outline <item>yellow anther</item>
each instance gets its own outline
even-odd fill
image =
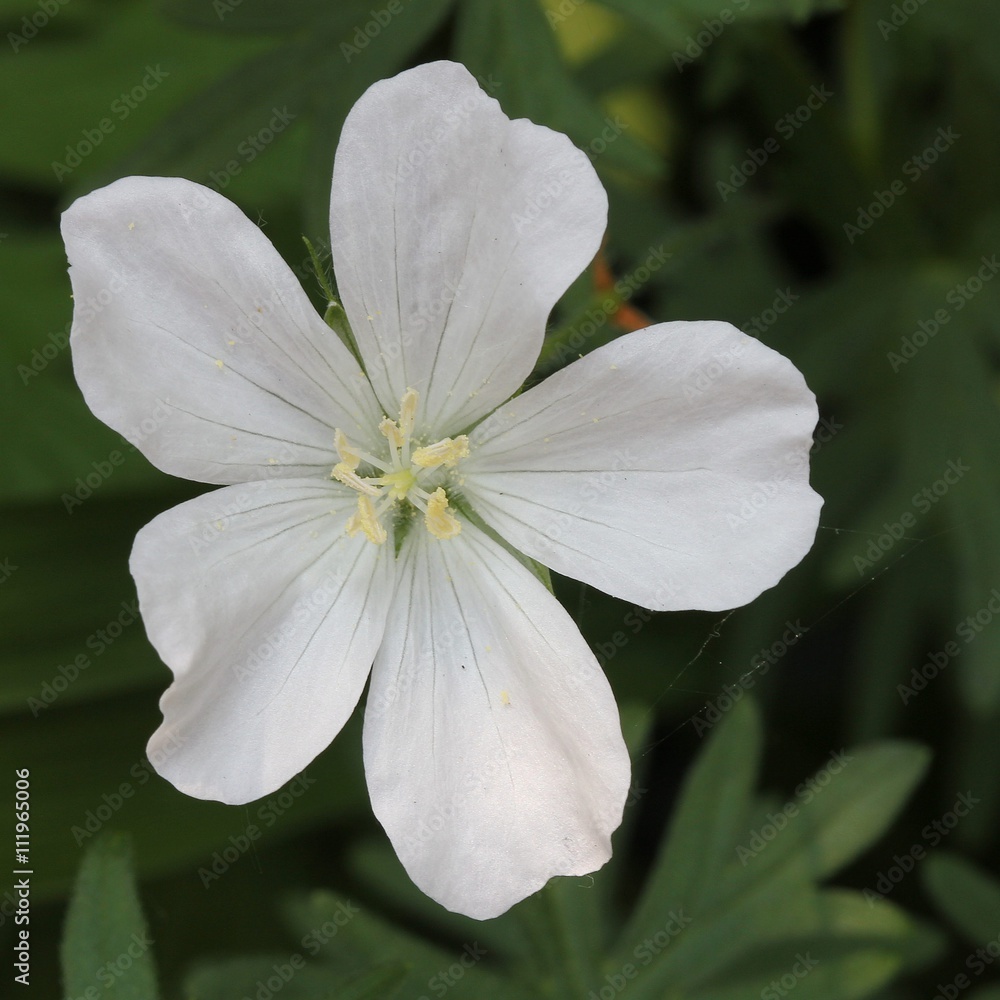
[[[408,388],[402,398],[400,411],[399,428],[404,437],[409,437],[413,430],[418,400],[418,394],[413,388]]]
[[[357,513],[349,518],[346,526],[347,534],[353,537],[360,531],[364,533],[368,540],[376,544],[383,544],[387,538],[387,533],[377,517],[374,506],[367,495],[359,495],[357,503]]]
[[[428,498],[425,519],[425,526],[432,536],[438,539],[445,539],[453,537],[461,532],[461,524],[448,507],[448,500],[443,488],[438,487]]]
[[[469,444],[467,435],[461,435],[456,438],[447,438],[428,446],[417,449],[412,456],[413,463],[423,468],[433,468],[443,464],[449,468],[454,467],[459,459],[469,456]]]
[[[403,443],[403,436],[397,424],[387,417],[383,417],[379,425],[379,430],[392,446],[398,449],[402,447]]]
[[[336,465],[331,473],[331,478],[336,479],[345,485],[367,496],[377,496],[379,492],[378,488],[360,477],[356,473],[347,463],[341,462]]]
[[[343,432],[338,427],[335,431],[335,447],[342,464],[351,470],[356,470],[360,464],[361,460],[361,456],[356,450],[352,448]]]

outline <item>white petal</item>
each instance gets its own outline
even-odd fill
[[[466,492],[479,514],[517,548],[559,572],[646,608],[719,610],[743,605],[777,582],[812,547],[822,501],[808,486],[808,460],[817,413],[815,400],[798,371],[787,359],[726,323],[713,322],[660,324],[625,336],[579,360],[518,397],[482,423],[471,437],[471,455],[463,464]]]
[[[607,198],[587,157],[563,135],[524,120],[510,121],[462,65],[437,61],[371,86],[346,119],[336,155],[331,206],[332,252],[339,287],[372,383],[388,414],[394,415],[405,388],[413,387],[422,397],[417,430],[441,436],[463,429],[511,395],[530,373],[541,346],[546,320],[552,306],[597,252],[606,222]]]
[[[188,795],[242,804],[273,791],[307,765],[340,731],[359,699],[382,634],[393,587],[392,540],[381,546],[344,535],[345,518],[354,508],[354,499],[336,484],[304,480],[284,480],[268,483],[251,483],[211,492],[160,515],[139,533],[130,559],[148,637],[176,677],[160,702],[165,721],[149,741],[149,758],[159,773]]]
[[[415,884],[447,908],[482,920],[497,915],[544,885],[554,875],[582,875],[596,870],[610,858],[610,834],[619,825],[629,782],[629,763],[613,695],[600,667],[569,616],[547,589],[508,553],[466,521],[460,536],[440,542],[417,527],[406,537],[400,555],[396,594],[385,640],[374,665],[364,724],[365,767],[373,808]]]
[[[359,423],[372,435],[381,411],[351,354],[316,314],[296,278],[261,231],[228,200],[200,185],[176,178],[127,177],[75,201],[62,217],[74,297],[74,316],[71,338],[75,375],[91,409],[167,473],[205,482],[230,483],[262,479],[276,474],[289,477],[327,472],[335,461],[333,427],[360,438]]]

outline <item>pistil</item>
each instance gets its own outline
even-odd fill
[[[449,437],[411,451],[413,433],[419,396],[415,390],[408,388],[401,401],[399,418],[396,422],[386,416],[380,421],[378,429],[387,442],[389,450],[388,464],[351,445],[346,436],[338,427],[335,431],[335,446],[340,460],[333,468],[330,476],[359,493],[357,511],[347,522],[347,533],[352,536],[361,531],[374,544],[383,544],[388,536],[380,519],[395,502],[406,500],[424,515],[424,525],[434,538],[443,539],[454,537],[461,531],[461,523],[450,509],[446,491],[440,484],[430,493],[420,483],[440,468],[453,469],[469,452],[468,436]],[[382,474],[373,476],[358,475],[358,469],[365,464]]]

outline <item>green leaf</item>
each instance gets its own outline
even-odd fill
[[[765,869],[775,863],[800,865],[816,879],[825,878],[835,873],[857,857],[887,830],[923,776],[930,761],[930,752],[922,746],[902,741],[884,741],[848,751],[834,752],[826,765],[796,788],[795,795],[781,811],[787,823],[773,840],[759,847],[751,834],[743,838],[749,852],[756,852],[748,867],[760,866]],[[781,824],[769,817],[768,822],[775,826]]]
[[[398,995],[407,974],[406,964],[399,962],[393,962],[376,968],[366,973],[359,973],[342,982],[334,989],[333,994],[338,1000],[389,1000]]]
[[[970,942],[982,945],[997,938],[1000,927],[1000,884],[986,872],[955,854],[940,852],[928,857],[922,871],[925,887],[937,906]]]
[[[65,993],[69,995],[118,1000],[156,1000],[158,990],[150,939],[137,894],[131,851],[127,838],[116,835],[105,835],[95,841],[83,858],[68,911],[65,934],[60,951]]]
[[[328,0],[254,0],[250,3],[236,0],[161,0],[161,10],[167,16],[183,24],[203,29],[229,33],[272,33],[302,29],[329,12],[330,6]],[[372,5],[341,0],[339,5],[363,20]]]
[[[761,747],[761,721],[754,702],[748,695],[735,706],[714,732],[705,749],[686,777],[659,859],[647,880],[643,895],[622,935],[622,940],[631,940],[647,929],[664,923],[676,907],[683,906],[692,910],[712,898],[720,884],[719,874],[733,862],[735,845],[743,830],[750,807]]]
[[[1000,408],[993,397],[993,376],[979,348],[981,319],[973,311],[983,298],[993,300],[985,290],[967,306],[952,309],[949,290],[953,273],[976,274],[974,262],[940,277],[934,284],[914,285],[915,313],[925,321],[944,311],[950,318],[898,375],[906,380],[905,444],[911,478],[929,499],[922,500],[928,511],[946,520],[949,540],[961,567],[953,611],[958,623],[951,638],[958,640],[957,675],[965,704],[970,713],[988,717],[1000,711],[1000,629],[988,628],[997,603],[997,567],[1000,563],[1000,521],[995,514],[1000,506]]]
[[[890,904],[871,907],[858,892],[829,890],[819,894],[811,911],[803,911],[799,928],[779,941],[765,942],[714,973],[685,1000],[740,1000],[776,986],[787,991],[792,980],[796,997],[824,1000],[830,997],[845,1000],[869,996],[903,970],[924,965],[942,952],[944,944],[942,936],[915,921],[901,909]]]
[[[924,749],[906,743],[886,743],[832,755],[826,767],[796,788],[795,795],[783,808],[771,802],[754,810],[751,800],[760,742],[760,723],[747,695],[729,712],[687,778],[664,849],[637,907],[605,967],[610,971],[631,964],[643,972],[629,990],[635,1000],[656,1000],[668,989],[704,987],[714,971],[739,961],[769,942],[784,956],[783,946],[810,932],[828,933],[832,916],[827,893],[818,892],[814,882],[833,873],[856,856],[887,828],[926,767],[928,755]],[[857,984],[851,995],[863,995],[869,984],[885,982],[903,965],[905,947],[895,945],[888,951],[877,943],[868,961],[850,964],[851,948],[839,945],[843,962],[828,967]],[[853,935],[859,922],[860,898],[856,893],[849,903],[837,902],[838,912],[850,915]]]
[[[392,961],[346,976],[335,965],[315,961],[298,950],[290,953],[251,956],[199,964],[184,980],[185,1000],[232,1000],[241,995],[251,997],[264,990],[280,995],[283,1000],[390,1000],[398,995],[407,975],[405,963]]]
[[[498,956],[481,934],[482,922],[456,917],[449,922],[451,927],[461,927],[461,936],[449,936],[448,944],[433,943],[383,919],[353,899],[342,899],[328,892],[319,891],[290,898],[286,907],[287,922],[306,952],[317,959],[331,963],[343,974],[360,974],[389,955],[408,968],[399,990],[405,996],[440,995],[442,989],[454,990],[455,997],[490,997],[499,1000],[528,1000],[534,995],[519,983],[497,972]]]
[[[219,74],[261,48],[260,41],[211,38],[180,29],[156,16],[149,1],[119,5],[113,12],[98,4],[65,4],[50,24],[12,58],[0,59],[0,92],[20,95],[17,99],[0,103],[0,129],[4,135],[18,135],[18,141],[0,144],[0,167],[6,179],[61,194],[71,185],[86,189],[89,180],[145,134],[153,124]],[[25,14],[38,13],[37,3],[24,3]],[[132,89],[143,90],[143,97],[132,101]],[[52,164],[61,163],[70,173],[56,172]],[[79,167],[73,167],[73,152],[81,156]],[[101,137],[94,143],[88,142],[87,133]]]

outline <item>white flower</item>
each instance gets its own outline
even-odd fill
[[[76,376],[92,410],[166,473],[226,485],[158,516],[136,539],[131,561],[149,638],[176,677],[161,702],[165,720],[148,747],[160,773],[187,794],[241,804],[276,790],[323,750],[347,721],[371,675],[364,722],[364,761],[373,808],[414,882],[448,908],[482,919],[499,914],[558,874],[589,874],[607,860],[629,786],[629,762],[611,689],[574,623],[518,553],[642,607],[721,609],[743,604],[777,581],[812,545],[820,502],[806,482],[815,404],[798,371],[784,358],[723,322],[656,325],[602,347],[503,405],[531,373],[551,307],[597,252],[606,222],[606,196],[587,158],[562,135],[524,120],[510,121],[460,65],[442,62],[413,69],[366,91],[345,122],[336,158],[331,210],[333,268],[365,371],[312,308],[299,283],[258,228],[219,194],[181,179],[128,177],[76,201],[62,218],[76,302],[72,341]]]

